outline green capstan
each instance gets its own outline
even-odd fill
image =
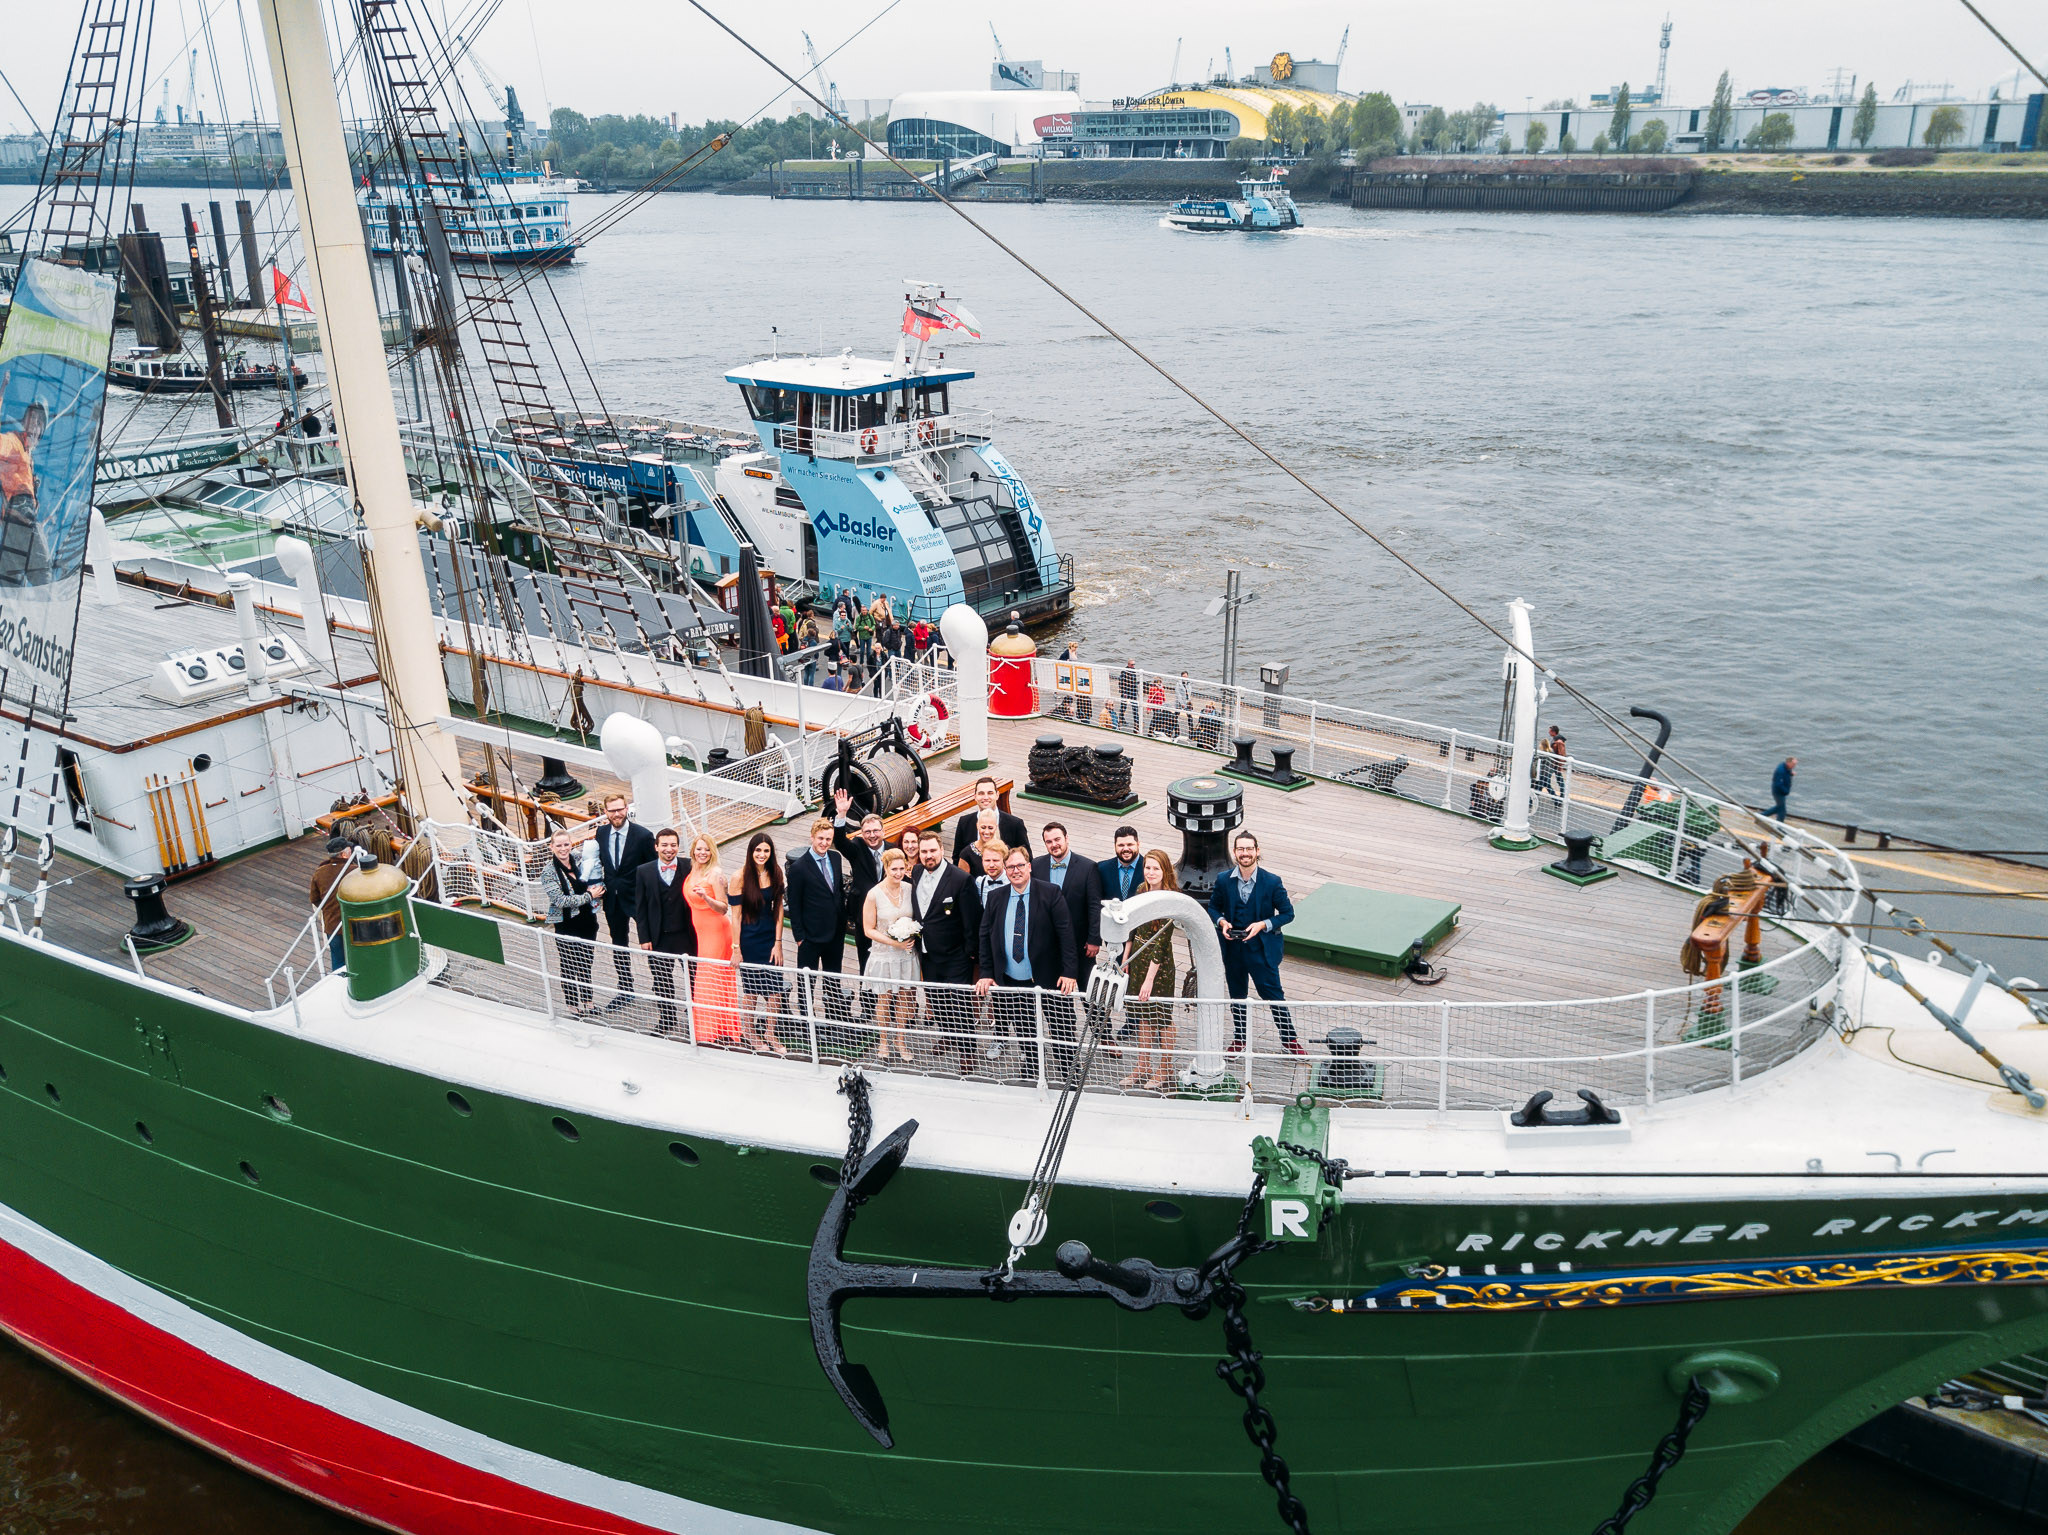
[[[1331,1181],[1320,1162],[1282,1148],[1299,1147],[1323,1156],[1328,1151],[1328,1107],[1318,1106],[1312,1095],[1303,1094],[1283,1112],[1279,1141],[1261,1135],[1252,1141],[1253,1170],[1264,1178],[1262,1201],[1263,1237],[1276,1241],[1312,1242],[1318,1239],[1323,1226],[1338,1212],[1342,1197],[1341,1181]]]
[[[346,955],[349,996],[355,1002],[368,1002],[384,996],[413,980],[420,971],[421,946],[411,906],[409,882],[401,871],[389,864],[374,864],[352,871],[341,880],[337,893]]]

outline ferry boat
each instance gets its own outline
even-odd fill
[[[451,257],[458,262],[527,266],[550,266],[573,262],[577,248],[565,194],[540,190],[538,181],[522,181],[532,172],[482,172],[453,186],[416,187],[404,195],[368,186],[358,196],[371,253],[389,257],[392,247],[388,209],[394,202],[399,211],[399,245],[405,254],[423,251],[420,201],[431,194],[442,206]]]
[[[1719,1535],[1799,1462],[1887,1404],[2048,1341],[2048,1019],[1986,966],[1967,974],[1874,945],[1855,863],[1819,835],[1637,769],[1567,757],[1534,782],[1538,656],[1527,605],[1516,601],[1502,738],[1144,667],[1132,679],[1016,653],[963,601],[940,618],[955,670],[893,666],[884,694],[863,699],[632,647],[668,594],[524,581],[475,550],[433,550],[407,477],[348,185],[323,10],[312,0],[264,0],[294,185],[347,447],[351,540],[375,578],[337,597],[301,541],[274,544],[279,570],[165,592],[65,518],[60,471],[0,552],[13,658],[0,725],[0,905],[0,1325],[26,1347],[159,1424],[326,1506],[407,1535],[697,1532],[1255,1529],[1273,1519],[1333,1531],[1589,1528],[1628,1495],[1666,1535]],[[713,838],[734,868],[754,831],[808,821],[833,773],[903,825],[951,821],[983,770],[1020,794],[1053,794],[1084,855],[1128,821],[1198,881],[1216,881],[1241,823],[1295,894],[1284,973],[1308,1001],[1231,1003],[1212,915],[1183,890],[1105,899],[1095,959],[994,998],[918,981],[907,1058],[884,1061],[836,976],[617,948],[550,929],[546,829],[589,830],[588,809],[529,789],[547,764],[632,793],[639,820]],[[945,387],[804,358],[734,371],[766,432],[860,434],[933,420],[819,420],[820,405]],[[56,377],[38,467],[89,462],[92,369]],[[1134,999],[1124,940],[1167,921],[1193,995]],[[15,616],[80,567],[97,545],[69,650]],[[781,985],[768,1023],[739,1017],[747,980]],[[314,875],[330,830],[374,861]],[[591,614],[582,636],[547,637],[557,604]],[[53,704],[21,680],[56,666],[67,680]],[[1502,684],[1490,663],[1473,668],[1474,713]]]
[[[941,361],[920,341],[885,359],[840,355],[771,357],[728,370],[753,428],[748,438],[661,417],[624,416],[500,424],[498,441],[536,448],[591,492],[633,498],[656,521],[676,520],[694,575],[714,581],[738,569],[741,544],[753,545],[763,567],[784,581],[826,595],[851,587],[867,600],[886,595],[902,617],[932,620],[954,603],[1039,624],[1071,611],[1075,583],[1071,556],[1060,552],[1043,506],[991,439],[989,413],[957,403],[956,393],[975,373]]]
[[[114,387],[150,394],[201,394],[212,389],[207,368],[153,347],[130,347],[122,358],[111,361],[107,371],[107,382]],[[286,390],[287,384],[283,369],[275,363],[251,363],[238,351],[224,359],[221,385],[229,391]],[[291,370],[291,384],[303,387],[307,375],[294,364]]]
[[[1292,229],[1300,226],[1299,213],[1283,178],[1276,176],[1270,179],[1242,178],[1238,181],[1239,200],[1189,198],[1177,202],[1166,218],[1171,226],[1197,232],[1250,231],[1275,231]]]

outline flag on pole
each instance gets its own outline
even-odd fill
[[[303,293],[279,268],[272,265],[274,301],[279,308],[296,308],[310,313],[310,305]]]
[[[922,342],[942,332],[952,332],[962,340],[976,341],[984,339],[979,325],[964,307],[954,303],[913,296],[908,302],[902,321],[902,333]]]

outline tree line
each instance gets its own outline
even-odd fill
[[[639,184],[661,174],[726,132],[733,141],[681,179],[690,183],[722,183],[746,179],[780,160],[824,157],[835,139],[843,155],[863,152],[858,136],[844,126],[799,113],[779,120],[762,119],[743,125],[729,119],[671,128],[666,120],[646,115],[603,114],[593,117],[559,106],[550,115],[546,155],[559,172],[604,184]],[[886,142],[886,119],[877,117],[856,125],[877,142]]]

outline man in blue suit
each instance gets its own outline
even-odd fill
[[[1259,866],[1259,844],[1252,832],[1240,830],[1233,841],[1234,872],[1218,877],[1210,902],[1222,943],[1225,976],[1233,1002],[1234,1040],[1227,1053],[1239,1053],[1245,1050],[1248,1010],[1244,1003],[1251,985],[1268,1002],[1285,1050],[1298,1056],[1306,1053],[1296,1037],[1290,1011],[1286,1008],[1278,968],[1284,950],[1280,928],[1294,918],[1294,909],[1280,878]]]

